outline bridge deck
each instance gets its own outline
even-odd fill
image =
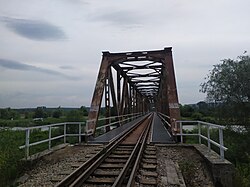
[[[162,122],[159,116],[158,116],[155,112],[152,126],[152,130],[151,133],[152,131],[151,142],[154,143],[174,143],[174,142],[171,135],[170,134],[167,130],[163,123]]]
[[[166,129],[158,116],[155,113],[152,126],[150,142],[155,143],[174,143],[171,136]],[[143,117],[140,117],[119,127],[108,132],[89,141],[89,143],[106,143],[110,142],[110,141],[121,133],[126,129],[130,127],[135,123],[141,119]]]

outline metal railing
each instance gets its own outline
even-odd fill
[[[26,136],[25,141],[25,145],[20,146],[19,149],[25,149],[25,154],[27,159],[28,158],[30,154],[30,147],[44,143],[48,142],[48,149],[50,150],[52,146],[52,141],[55,140],[63,138],[65,140],[62,142],[66,143],[67,137],[71,137],[74,136],[78,137],[78,142],[81,143],[82,139],[81,137],[91,135],[91,133],[87,133],[86,130],[86,126],[85,122],[64,122],[66,123],[61,123],[46,125],[40,126],[28,127],[23,129],[25,132]],[[130,120],[132,120],[143,115],[143,113],[132,113],[134,114],[130,114],[119,116],[113,116],[106,118],[102,118],[98,119],[98,121],[102,121],[108,119],[113,119],[117,118],[119,120],[114,122],[100,126],[95,129],[100,129],[108,127],[118,123],[120,124],[121,123]],[[32,132],[32,131],[44,129],[49,132],[48,133],[48,137],[49,138],[38,141],[30,143],[30,139]],[[61,128],[59,127],[63,127],[63,134],[52,137],[52,129],[55,128]],[[67,133],[67,127],[70,125],[79,126],[75,128],[74,129],[78,128],[76,133]],[[126,117],[125,118],[125,119],[122,118]]]
[[[229,149],[224,146],[223,137],[223,129],[225,129],[225,126],[223,126],[206,122],[200,121],[176,121],[176,126],[178,126],[179,124],[180,132],[175,135],[180,136],[181,140],[181,143],[183,143],[183,137],[186,136],[198,136],[199,142],[200,145],[203,139],[207,141],[207,146],[210,152],[211,150],[211,143],[220,149],[220,158],[223,159],[224,159],[224,151],[228,150],[226,149]],[[183,133],[183,126],[187,125],[191,125],[190,124],[195,126],[196,124],[198,127],[198,133]],[[217,142],[211,139],[210,134],[210,130],[212,129],[218,129],[219,133],[219,142]],[[207,135],[202,134],[202,126],[205,126],[207,131],[206,133]]]
[[[117,117],[118,121],[111,122],[111,123],[96,127],[96,130],[103,130],[105,134],[106,132],[106,127],[109,127],[118,123],[118,124],[122,123],[126,121],[132,120],[139,117],[143,115],[143,113],[130,113],[132,114],[128,114],[119,116],[113,116],[106,118],[102,118],[98,119],[98,121],[102,121],[108,119],[116,119]],[[125,116],[125,119],[120,119],[123,118],[124,118]]]
[[[83,126],[85,128],[85,123],[83,122],[64,122],[66,123],[61,123],[46,125],[40,126],[28,127],[24,129],[26,136],[25,141],[25,145],[20,146],[19,149],[25,149],[25,152],[26,158],[29,157],[30,149],[30,147],[44,143],[48,142],[48,149],[50,150],[52,146],[52,141],[55,140],[63,138],[64,139],[64,143],[66,143],[66,138],[70,136],[78,136],[78,140],[80,144],[81,142],[81,136],[87,135],[86,134],[84,129],[84,132],[82,132],[82,130]],[[39,130],[43,129],[48,130],[48,138],[46,139],[35,142],[30,143],[30,137],[32,133],[32,131],[37,130],[41,129]],[[55,128],[59,128],[60,126],[63,127],[63,134],[52,137],[52,129]],[[68,134],[67,131],[67,126],[69,126],[70,125],[77,125],[78,127],[78,133],[72,133]]]
[[[170,120],[170,116],[168,116],[162,113],[158,112],[159,116],[165,123],[168,127],[169,128],[171,128],[171,124],[166,120]]]

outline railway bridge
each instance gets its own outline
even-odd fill
[[[168,116],[167,120],[170,125],[170,131],[173,135],[180,131],[177,126],[174,126],[176,120],[180,120],[180,114],[178,98],[176,84],[172,53],[172,48],[170,47],[161,50],[117,53],[103,52],[103,55],[93,95],[87,123],[87,131],[95,134],[96,129],[102,103],[104,99],[104,105],[106,124],[110,124],[111,120],[111,116],[116,116],[118,120],[121,120],[123,116],[149,112],[150,111],[156,111],[164,115]],[[107,126],[106,131],[110,131],[110,126]]]
[[[57,169],[56,178],[52,178],[46,183],[37,180],[35,184],[33,179],[26,183],[26,186],[47,185],[54,185],[58,187],[71,186],[128,186],[176,186],[185,187],[187,181],[192,180],[187,186],[224,186],[231,187],[233,173],[232,164],[224,159],[224,151],[228,149],[223,145],[223,126],[200,121],[181,121],[172,54],[171,47],[160,50],[117,53],[103,52],[103,55],[86,123],[64,123],[48,125],[49,136],[47,140],[30,143],[30,136],[33,130],[41,127],[26,128],[26,144],[19,148],[25,148],[27,158],[29,158],[29,147],[48,142],[50,151],[52,146],[52,141],[63,138],[63,142],[67,144],[67,137],[78,136],[79,143],[75,150],[70,150],[71,154],[64,165],[72,165],[67,167],[60,166],[63,161],[45,173],[52,171],[51,175],[55,175]],[[184,145],[184,136],[197,136],[198,145]],[[183,129],[186,124],[196,125],[198,131],[193,134],[186,133]],[[97,145],[101,145],[95,153],[90,156],[86,155],[84,150]],[[219,142],[211,139],[210,134],[211,129],[217,129]],[[52,136],[52,128],[60,129],[63,134]],[[190,175],[197,178],[198,173],[202,173],[199,180],[190,179]],[[178,164],[182,165],[182,171],[190,173],[183,176]],[[216,146],[219,154],[211,150]],[[88,141],[82,146],[83,137]],[[71,129],[77,130],[74,133],[67,131]],[[67,128],[73,124],[75,128]],[[196,162],[196,166],[191,165]],[[194,168],[199,168],[195,172]]]

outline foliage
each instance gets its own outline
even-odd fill
[[[80,120],[81,116],[80,112],[77,110],[71,110],[67,115],[66,119],[67,117],[67,121],[73,121],[71,122],[78,121],[82,121]]]
[[[197,105],[197,109],[196,110],[200,113],[205,116],[213,116],[214,114],[215,109],[215,105],[212,103],[207,103],[203,101],[201,101],[196,104]]]
[[[14,109],[8,108],[4,109],[0,109],[0,127],[25,127],[58,123],[69,121],[79,121],[83,122],[86,120],[85,117],[88,113],[85,106],[77,109],[73,109],[69,108],[63,109],[61,107],[55,108],[38,107],[35,109]],[[20,176],[20,172],[23,172],[25,166],[21,159],[24,158],[24,150],[19,150],[19,146],[24,145],[25,141],[25,131],[20,131],[8,130],[0,129],[0,186],[9,186],[16,178]],[[32,130],[30,137],[30,143],[46,139],[48,138],[48,131]],[[30,155],[44,150],[48,148],[48,142],[34,146],[30,147]],[[52,137],[58,136],[63,134],[63,126],[58,128],[52,128]],[[78,133],[78,125],[74,126],[67,127],[67,133]],[[74,143],[78,142],[78,137],[68,137],[66,142]],[[61,139],[52,141],[52,147],[63,142],[62,137]],[[32,118],[34,117],[39,118],[43,118],[43,121],[34,121]]]
[[[232,162],[235,167],[235,169],[234,186],[249,187],[250,185],[250,151],[249,147],[250,141],[250,134],[249,130],[248,132],[237,131],[230,126],[224,130],[224,144],[228,149],[225,153],[225,158]],[[210,129],[210,138],[215,141],[219,143],[218,134],[218,130],[216,129]],[[186,136],[188,137],[184,137],[184,142],[193,144],[194,143],[198,143],[198,138],[194,136]],[[197,129],[192,129],[194,130],[186,130],[183,132],[193,134],[197,133]],[[189,168],[188,164],[184,163],[180,166],[183,171],[184,172],[185,172],[185,168]],[[206,134],[207,132],[207,128],[202,128],[201,130],[202,134]],[[219,155],[219,149],[211,144],[213,150],[215,150]],[[206,145],[208,141],[202,140],[202,143]]]
[[[192,119],[197,120],[202,120],[203,116],[204,115],[199,112],[194,112],[191,116]]]
[[[17,119],[20,117],[19,113],[18,113],[14,110],[10,108],[6,108],[4,109],[0,109],[0,119],[10,120]]]
[[[55,110],[52,114],[52,117],[56,118],[60,118],[62,115],[62,111],[59,109]]]
[[[20,160],[26,156],[25,155],[24,150],[19,150],[19,146],[24,145],[25,143],[25,131],[0,130],[0,182],[0,186],[8,186],[12,184],[22,173],[26,167],[26,163]],[[39,141],[44,140],[48,138],[48,131],[32,130],[30,136],[30,143]],[[48,148],[48,142],[30,147],[30,155],[43,151]],[[52,137],[58,136],[63,134],[63,127],[61,128],[56,128],[52,129]],[[63,138],[51,141],[53,146],[63,143]],[[70,137],[66,140],[71,143],[75,143],[79,140],[74,137]]]
[[[80,109],[81,115],[86,116],[88,115],[88,112],[85,106],[81,106]]]
[[[236,172],[234,182],[234,186],[249,187],[250,185],[250,163],[238,163],[236,166]]]
[[[34,118],[47,118],[48,116],[47,112],[46,111],[46,107],[37,107],[35,111]]]
[[[242,103],[250,101],[250,81],[249,77],[250,73],[250,56],[240,56],[238,60],[226,59],[222,60],[222,64],[213,65],[215,66],[208,76],[206,82],[202,84],[202,92],[206,93],[209,100],[217,102],[231,102]]]
[[[191,185],[195,185],[193,183],[193,178],[195,171],[195,167],[196,167],[194,162],[192,161],[191,161],[184,160],[180,162],[179,165],[184,178],[186,182],[187,183]]]
[[[231,128],[227,128],[224,132],[224,138],[225,146],[229,148],[228,149],[226,152],[226,158],[236,165],[239,163],[249,163],[250,165],[250,151],[249,147],[250,141],[250,133],[249,131],[244,133],[242,132],[237,132]]]
[[[18,147],[23,144],[24,144],[25,137],[25,133],[20,131],[16,131],[16,132],[4,130],[5,131],[0,131],[0,182],[0,186],[6,186],[18,176],[23,167],[23,164],[20,159],[24,157],[24,152],[19,150]]]
[[[181,116],[186,117],[191,117],[192,114],[195,110],[192,106],[188,105],[183,105],[185,106],[180,105]]]
[[[66,118],[67,118],[67,121],[75,122],[79,122],[84,121],[84,116],[86,116],[88,114],[86,109],[85,107],[81,107],[81,108],[77,110],[73,110],[69,111]]]
[[[0,119],[0,127],[24,127],[32,125],[32,121],[29,119],[20,119],[12,120]]]
[[[221,117],[234,124],[244,124],[246,125],[250,123],[250,75],[250,56],[240,56],[237,60],[227,59],[222,60],[222,63],[215,65],[213,69],[210,71],[209,75],[205,78],[205,82],[201,84],[201,90],[203,93],[207,93],[207,99],[211,102],[218,103],[219,113],[221,119]]]
[[[249,147],[250,143],[250,131],[246,128],[242,128],[242,126],[232,126],[228,125],[224,132],[224,144],[228,149],[225,153],[226,160],[227,159],[235,165],[235,171],[234,186],[250,187],[250,151]],[[195,105],[189,105],[194,109],[190,116],[187,120],[199,120],[209,122],[217,124],[225,124],[223,125],[229,124],[230,117],[225,118],[225,112],[226,108],[223,108],[222,105],[211,104],[207,104],[202,103],[202,107],[199,102]],[[218,130],[214,129],[210,129],[210,136],[213,141],[219,142],[218,137],[219,139]],[[198,143],[198,138],[193,136],[184,136],[184,142],[189,143]],[[192,130],[184,130],[184,132],[192,134],[197,133],[197,128]],[[206,134],[208,129],[203,127],[201,130],[202,134]],[[213,149],[219,153],[219,149],[211,145]],[[219,115],[223,115],[223,118],[218,118],[218,114],[215,113],[220,111]],[[202,140],[202,143],[207,144],[206,140]]]
[[[5,108],[7,109],[0,109],[0,127],[25,127],[41,125],[46,125],[56,123],[60,123],[68,121],[78,121],[83,122],[88,114],[87,108],[83,106],[77,109],[78,108],[61,108],[60,106],[57,108],[53,108],[39,107],[35,108],[17,109]],[[41,120],[35,120],[32,118],[41,118]]]

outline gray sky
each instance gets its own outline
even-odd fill
[[[211,0],[207,1],[203,0],[129,0],[125,1],[109,0],[42,0],[0,0],[0,107],[10,107],[14,108],[43,106],[54,107],[62,106],[79,107],[84,105],[89,107],[101,59],[102,51],[119,52],[128,51],[161,49],[172,46],[179,98],[181,104],[197,102],[204,99],[205,95],[199,92],[199,86],[213,66],[225,58],[235,58],[245,51],[250,51],[250,0]]]

